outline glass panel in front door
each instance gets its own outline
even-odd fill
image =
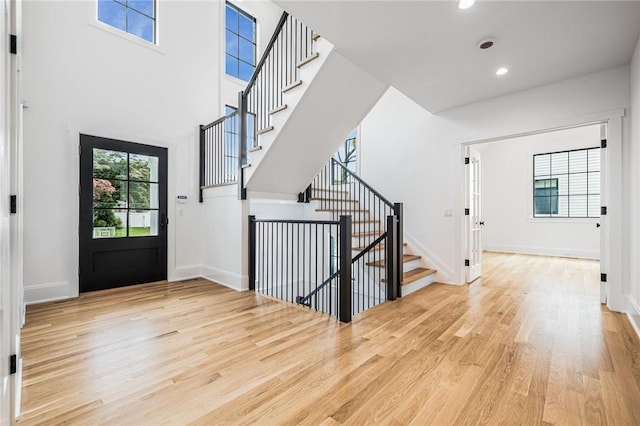
[[[94,148],[93,153],[93,239],[154,236],[158,236],[159,202],[158,167],[159,163],[158,157]]]

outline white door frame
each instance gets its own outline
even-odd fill
[[[606,306],[613,311],[625,312],[628,306],[623,292],[622,244],[622,140],[624,108],[620,108],[591,114],[575,118],[560,120],[547,126],[518,133],[504,135],[488,138],[464,141],[460,143],[460,157],[459,180],[460,196],[458,200],[460,206],[465,206],[467,195],[466,191],[464,158],[467,146],[471,145],[552,132],[560,130],[597,124],[607,124],[607,150],[603,158],[602,188],[601,205],[607,206],[606,225],[606,232],[601,232],[601,258],[605,259],[603,272],[607,274],[606,299]],[[461,214],[457,223],[456,241],[459,261],[456,270],[459,282],[464,282],[465,236],[465,216]]]

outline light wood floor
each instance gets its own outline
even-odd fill
[[[435,284],[393,303],[385,303],[357,317],[351,325],[342,325],[333,319],[247,292],[238,293],[202,280],[170,284],[154,284],[82,295],[79,299],[29,307],[23,337],[24,376],[23,413],[18,426],[37,424],[179,425],[184,424],[414,424],[418,425],[477,424],[585,424],[640,425],[640,343],[625,315],[610,313],[598,303],[598,262],[517,255],[487,254],[484,276],[469,286],[458,287]]]

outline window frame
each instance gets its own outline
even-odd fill
[[[86,2],[88,6],[87,11],[88,21],[88,25],[112,35],[133,43],[141,47],[146,48],[164,56],[165,52],[160,43],[160,30],[159,23],[161,18],[162,12],[161,2],[158,0],[154,0],[154,43],[150,42],[143,38],[120,29],[98,19],[98,15],[99,9],[98,0]]]
[[[125,29],[119,28],[107,22],[100,20],[100,4],[102,0],[95,0],[96,8],[95,18],[97,22],[121,33],[127,34],[132,37],[145,43],[149,43],[155,46],[158,44],[158,0],[150,0],[153,4],[153,16],[150,16],[143,12],[129,5],[129,0],[106,0],[124,6],[126,14],[125,15]],[[146,18],[151,19],[153,24],[152,31],[152,40],[148,40],[145,38],[129,31],[129,11],[139,14]]]
[[[258,22],[256,17],[252,14],[230,1],[226,1],[222,3],[223,7],[222,9],[223,33],[221,38],[223,43],[222,50],[224,58],[222,62],[223,70],[223,74],[227,77],[231,78],[244,84],[248,82],[255,71],[258,57]],[[253,40],[249,40],[242,36],[239,29],[237,32],[232,30],[227,27],[227,21],[226,17],[227,11],[227,7],[231,7],[237,13],[244,16],[253,22]],[[250,64],[240,58],[239,47],[238,48],[238,57],[227,53],[227,31],[229,31],[237,37],[239,43],[241,38],[253,44],[253,64]],[[238,75],[232,75],[227,72],[227,54],[239,62],[252,66],[252,71],[247,80],[241,79],[238,67]]]
[[[529,199],[531,203],[531,219],[537,221],[543,221],[560,222],[565,221],[600,220],[600,213],[598,208],[598,215],[589,216],[589,209],[588,200],[589,196],[601,196],[601,187],[598,193],[590,193],[588,181],[590,173],[599,173],[599,179],[601,184],[601,176],[602,170],[601,163],[598,170],[589,170],[588,161],[588,152],[592,150],[596,150],[600,153],[601,146],[591,146],[589,147],[563,150],[533,154],[531,164],[532,168],[531,173],[532,179]],[[556,179],[561,176],[572,176],[570,175],[583,174],[587,176],[586,193],[574,194],[570,193],[570,187],[568,186],[566,195],[559,194],[559,190],[560,186],[558,181],[557,200],[558,209],[559,211],[559,197],[566,197],[569,204],[572,197],[581,196],[587,197],[587,208],[585,216],[572,216],[570,206],[566,216],[559,216],[553,213],[543,214],[536,214],[536,182],[542,180],[547,180]],[[566,153],[568,156],[567,173],[552,174],[550,169],[549,175],[544,175],[536,176],[536,157]],[[587,167],[585,172],[571,172],[571,166],[570,153],[584,151],[587,153]]]

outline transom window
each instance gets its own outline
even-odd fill
[[[155,0],[98,0],[98,20],[104,23],[138,37],[155,44],[156,7]]]
[[[235,77],[244,81],[249,81],[253,72],[255,67],[256,45],[256,20],[248,14],[230,3],[226,3],[225,36],[226,44],[225,53],[226,51],[225,60],[226,74]]]
[[[533,203],[534,217],[596,218],[600,216],[600,148],[583,149],[541,154],[534,155]]]

